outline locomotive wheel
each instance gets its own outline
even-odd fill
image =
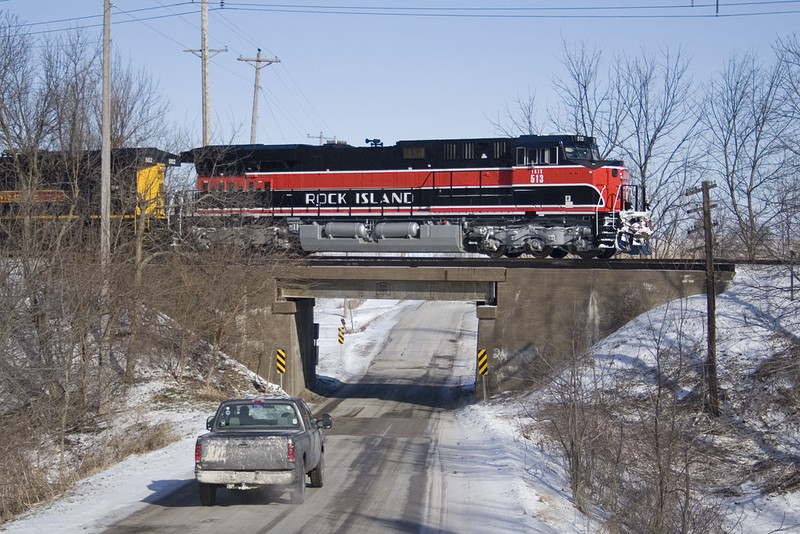
[[[534,258],[538,259],[542,259],[546,258],[550,255],[553,250],[552,247],[546,246],[539,251],[531,251],[527,253]]]
[[[616,252],[617,251],[613,248],[603,248],[605,249],[600,249],[597,255],[598,259],[608,259],[612,257]]]
[[[566,250],[559,248],[553,248],[549,255],[553,258],[556,259],[560,259],[565,257],[568,253]]]
[[[490,258],[495,259],[502,257],[506,252],[508,248],[504,245],[499,245],[496,250],[492,251],[484,250],[483,252],[489,256]]]

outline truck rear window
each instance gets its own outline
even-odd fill
[[[223,407],[218,416],[217,427],[221,429],[233,429],[245,427],[278,428],[299,428],[299,417],[292,404],[266,403],[230,404]]]

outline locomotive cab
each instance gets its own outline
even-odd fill
[[[557,134],[548,136],[523,136],[518,139],[516,149],[516,166],[535,166],[566,165],[578,164],[590,168],[596,168],[602,165],[615,164],[620,166],[622,162],[602,160],[593,137]]]

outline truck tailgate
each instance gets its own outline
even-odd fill
[[[202,441],[201,464],[204,470],[281,470],[292,469],[293,465],[288,462],[288,443],[290,439],[286,436],[264,435],[239,435],[232,433],[226,435],[205,437]]]

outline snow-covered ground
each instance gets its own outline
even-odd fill
[[[50,532],[100,532],[115,521],[159,498],[193,478],[193,451],[195,436],[203,431],[208,411],[150,414],[148,418],[168,418],[183,438],[162,450],[130,458],[77,484],[74,490],[56,502],[39,506],[18,520],[1,526],[0,530],[12,534]],[[493,444],[498,477],[481,481],[480,492],[501,493],[545,532],[596,532],[601,525],[573,509],[560,457],[541,449],[538,438],[524,439],[520,430],[524,417],[519,398],[500,395],[488,405],[472,405],[457,412],[454,423],[467,439],[484,439]],[[800,330],[799,304],[788,302],[788,273],[742,268],[728,291],[718,297],[718,345],[720,381],[733,392],[738,375],[750,371]],[[596,357],[633,369],[650,367],[654,340],[672,335],[673,325],[680,321],[685,343],[703,343],[705,299],[702,295],[660,307],[640,317],[593,348]],[[346,381],[363,375],[404,310],[419,303],[378,300],[352,304],[355,312],[344,317],[349,331],[347,352],[335,344],[325,344],[318,373],[330,379]],[[800,493],[760,495],[755,487],[744,486],[738,496],[722,503],[729,507],[731,531],[745,533],[800,532]],[[318,300],[315,319],[320,323],[320,337],[334,338],[342,318],[342,300]],[[800,434],[796,414],[793,421],[764,421],[765,426],[774,423],[788,454],[800,454]],[[662,336],[642,336],[641,331],[662,332]],[[464,454],[471,449],[465,442]]]
[[[796,280],[792,301],[789,267],[761,267],[739,266],[734,280],[727,291],[716,297],[717,375],[722,400],[721,413],[712,438],[719,447],[734,450],[729,486],[726,491],[731,495],[719,503],[726,515],[726,531],[748,533],[800,532],[800,493],[797,486],[800,452],[800,420],[797,407],[798,349],[800,345],[800,286]],[[642,315],[592,348],[593,357],[603,365],[617,369],[611,376],[626,375],[625,386],[630,389],[652,378],[657,364],[655,355],[664,350],[687,355],[698,354],[705,359],[707,339],[707,300],[705,294],[669,303]],[[776,472],[767,473],[760,466],[774,464],[790,482],[788,492],[762,495],[761,491],[775,478]],[[681,393],[688,398],[699,384],[690,381],[677,383]],[[740,473],[750,471],[750,478],[741,482]],[[724,486],[728,478],[720,478],[717,486]]]

